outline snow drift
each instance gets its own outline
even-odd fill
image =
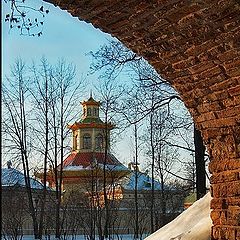
[[[209,240],[211,231],[212,222],[210,216],[210,203],[211,197],[209,192],[202,198],[197,201],[190,207],[181,214],[175,219],[151,235],[144,239],[146,240]]]

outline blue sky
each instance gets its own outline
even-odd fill
[[[49,61],[54,63],[59,58],[64,57],[69,62],[76,64],[78,74],[85,74],[89,71],[90,57],[85,55],[90,51],[94,51],[98,49],[100,45],[108,42],[106,41],[112,37],[110,35],[102,32],[91,25],[79,20],[78,18],[75,18],[65,11],[59,9],[59,8],[41,1],[33,0],[27,0],[25,4],[31,4],[38,9],[43,4],[46,9],[48,8],[50,12],[46,15],[44,25],[42,37],[21,36],[16,28],[10,31],[8,24],[3,22],[2,38],[3,50],[2,54],[3,62],[3,72],[4,74],[9,72],[9,65],[13,63],[16,58],[20,57],[28,63],[31,63],[31,59],[37,61],[44,55]],[[8,5],[3,2],[3,13],[5,13]]]
[[[43,34],[39,37],[23,36],[20,35],[18,30],[16,29],[9,31],[9,25],[2,20],[2,79],[4,82],[4,76],[10,74],[10,65],[12,65],[17,58],[21,57],[27,64],[31,64],[32,60],[38,62],[43,55],[48,59],[50,63],[55,64],[58,58],[64,57],[67,62],[71,62],[76,65],[77,74],[77,78],[86,77],[88,82],[88,89],[94,89],[93,85],[96,85],[98,75],[88,75],[91,61],[91,57],[85,55],[89,52],[98,50],[100,46],[108,42],[112,37],[108,34],[102,32],[91,25],[82,21],[57,7],[39,0],[26,0],[26,3],[38,9],[43,5],[45,9],[49,9],[49,14],[46,15],[44,22]],[[132,160],[132,149],[129,148],[129,139],[126,138],[118,144],[116,148],[116,154],[122,162],[127,163]],[[4,3],[2,5],[3,18],[8,11],[8,5]],[[89,90],[87,90],[86,97],[89,97]]]
[[[71,62],[76,65],[77,74],[77,78],[86,77],[89,84],[85,97],[88,97],[90,89],[94,89],[93,84],[94,86],[98,82],[97,75],[88,75],[91,61],[91,57],[85,55],[90,52],[98,50],[100,46],[107,43],[112,37],[108,34],[102,32],[91,25],[84,22],[64,11],[50,4],[36,0],[26,0],[26,4],[30,4],[38,9],[43,5],[45,9],[49,9],[49,13],[45,18],[43,33],[40,37],[21,36],[16,29],[9,31],[9,25],[2,21],[2,76],[4,82],[4,76],[5,74],[9,75],[10,69],[10,65],[13,64],[17,57],[21,57],[27,64],[31,64],[32,60],[38,63],[42,56],[44,56],[48,59],[50,63],[55,64],[58,58],[64,57],[67,62]],[[121,161],[126,164],[133,160],[133,140],[130,140],[130,130],[129,130],[122,141],[117,144],[116,151],[116,155],[119,159]],[[7,5],[2,2],[2,17],[4,17],[7,12]],[[140,162],[142,162],[140,168],[144,166],[143,162],[146,161],[145,157],[141,156]],[[83,100],[84,99],[80,99],[79,102]],[[79,111],[81,110],[79,105]]]

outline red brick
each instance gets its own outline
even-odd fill
[[[233,41],[235,39],[239,39],[240,33],[240,27],[237,27],[228,32],[220,33],[219,34],[216,38],[216,40],[215,38],[216,43],[220,43]]]
[[[238,115],[240,115],[240,105],[235,107],[225,109],[220,111],[218,111],[215,113],[218,119],[219,118],[225,118],[232,117]]]
[[[239,97],[240,93],[240,85],[239,85],[235,87],[233,87],[228,89],[228,91],[230,95],[230,96],[234,96],[238,95]]]
[[[197,11],[201,9],[201,5],[195,3],[181,8],[174,8],[170,11],[169,11],[164,15],[162,16],[172,22],[176,22],[183,18],[190,13]]]
[[[196,46],[194,45],[190,47],[190,48],[186,50],[186,54],[189,56],[196,56],[206,51],[211,47],[215,46],[215,44],[213,40],[210,40],[208,41]]]
[[[173,68],[176,69],[184,69],[193,65],[196,63],[196,58],[192,56],[190,57],[185,60],[180,61],[173,64]]]
[[[220,198],[212,198],[211,202],[210,203],[210,208],[213,209],[220,211],[218,210],[220,209],[226,209],[228,207],[227,204],[226,199]]]
[[[240,75],[240,67],[236,67],[234,68],[228,69],[226,70],[226,74],[230,76],[231,77],[235,77]]]
[[[219,102],[215,101],[217,102],[207,102],[207,99],[205,102],[197,107],[197,109],[199,113],[203,113],[207,112],[212,111],[222,110],[222,107]]]
[[[234,181],[229,183],[224,183],[212,184],[213,197],[220,198],[220,197],[223,198],[234,196],[238,196],[240,193],[240,182],[238,181]]]
[[[197,122],[199,123],[210,120],[216,119],[216,117],[214,113],[215,112],[206,112],[206,113],[199,115],[196,119]]]
[[[220,159],[216,160],[212,160],[209,164],[209,171],[212,172],[218,172],[230,170],[235,170],[240,169],[240,159]]]
[[[210,86],[210,89],[213,91],[225,90],[229,88],[230,87],[238,85],[238,79],[236,78],[232,78],[226,79],[225,75],[223,73],[222,75],[222,80],[212,86]]]
[[[211,211],[210,215],[213,222],[213,224],[219,225],[220,223],[220,211],[218,210],[214,210],[216,211]]]
[[[212,68],[202,72],[199,74],[194,74],[194,79],[196,80],[210,78],[216,75],[218,75],[222,73],[222,71],[220,67],[218,66],[216,66]]]
[[[204,98],[204,102],[206,100],[214,102],[215,101],[220,101],[226,99],[230,96],[228,92],[225,90],[219,90],[221,91],[216,91],[212,92],[212,90],[210,94],[207,94],[207,91],[205,96]]]
[[[224,99],[223,101],[223,105],[226,107],[230,107],[239,105],[240,101],[240,97],[239,95],[237,96],[227,98],[229,99]]]
[[[240,180],[239,171],[240,170],[232,170],[230,171],[226,171],[218,173],[213,173],[211,177],[210,178],[211,183],[218,183],[227,182],[236,181]]]
[[[212,56],[221,55],[225,50],[224,46],[221,42],[221,44],[218,44],[214,46],[207,50],[207,54]]]
[[[217,65],[215,64],[211,61],[209,62],[202,62],[187,69],[193,74],[197,74],[209,69],[211,69]]]
[[[240,51],[236,49],[231,49],[227,51],[218,55],[217,56],[218,59],[222,62],[228,61],[232,59],[237,58],[240,56]]]
[[[232,60],[223,63],[223,65],[226,70],[229,69],[236,68],[240,68],[240,59],[236,58],[234,59],[230,59]]]

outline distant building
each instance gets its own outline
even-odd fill
[[[83,108],[83,114],[80,121],[67,126],[72,132],[72,150],[63,163],[63,187],[64,191],[69,191],[80,187],[90,188],[90,183],[98,184],[100,187],[103,180],[105,170],[106,183],[109,183],[125,176],[129,173],[129,169],[122,164],[113,154],[109,152],[110,140],[110,132],[114,127],[114,125],[110,123],[104,123],[99,116],[99,112],[100,102],[95,101],[91,96],[88,100],[81,103]],[[48,177],[49,186],[54,187],[55,185],[54,180],[50,170]],[[39,173],[35,175],[43,179],[43,173]],[[60,164],[57,168],[60,169]]]
[[[2,188],[3,190],[7,190],[12,188],[16,189],[17,188],[24,190],[26,190],[25,178],[23,173],[20,171],[16,169],[11,167],[11,165],[8,165],[8,168],[2,168],[2,177],[1,182]],[[43,184],[37,180],[33,178],[30,178],[30,185],[33,191],[41,191],[43,188]]]
[[[32,221],[29,210],[29,205],[27,189],[26,187],[24,174],[20,171],[12,167],[10,162],[8,162],[8,168],[2,168],[1,184],[2,194],[2,202],[1,206],[2,216],[2,234],[12,236],[18,236],[22,234],[32,234],[33,232]],[[43,184],[35,179],[33,178],[29,178],[34,208],[38,211],[40,203],[43,193]],[[50,206],[54,198],[54,191],[48,187],[47,190],[47,202],[46,206]]]
[[[67,126],[72,132],[72,149],[70,153],[63,162],[63,166],[58,165],[58,172],[62,166],[63,184],[63,203],[66,204],[69,199],[74,198],[77,202],[78,206],[73,206],[73,208],[83,212],[80,214],[91,223],[93,215],[99,214],[99,210],[104,208],[106,197],[108,202],[111,213],[111,221],[114,221],[115,230],[119,233],[134,233],[134,219],[136,214],[135,203],[137,196],[139,217],[140,222],[139,229],[142,233],[150,231],[150,214],[152,194],[152,189],[154,190],[155,200],[154,204],[155,220],[157,227],[162,224],[161,220],[164,214],[165,221],[169,221],[182,211],[183,201],[179,196],[177,190],[172,187],[166,186],[163,187],[157,180],[152,181],[148,174],[140,172],[138,168],[134,163],[130,162],[127,168],[110,152],[110,132],[115,126],[111,123],[106,123],[101,120],[99,114],[100,102],[95,101],[91,96],[88,100],[81,103],[83,108],[83,114],[80,120]],[[54,177],[52,168],[50,168],[47,176],[47,180],[50,187],[55,187]],[[35,173],[38,178],[43,179],[43,173]],[[105,211],[100,211],[103,215]],[[84,198],[88,200],[87,204]],[[69,203],[74,204],[72,200]],[[91,214],[87,215],[90,210]],[[161,200],[164,199],[164,204]]]

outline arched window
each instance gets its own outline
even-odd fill
[[[95,139],[95,145],[97,150],[104,148],[103,147],[103,138],[102,134],[98,134]]]
[[[91,149],[91,144],[92,146],[91,142],[91,138],[90,134],[84,134],[83,137],[83,148],[86,149]]]
[[[90,116],[92,115],[91,108],[88,108],[87,111],[87,115]]]

